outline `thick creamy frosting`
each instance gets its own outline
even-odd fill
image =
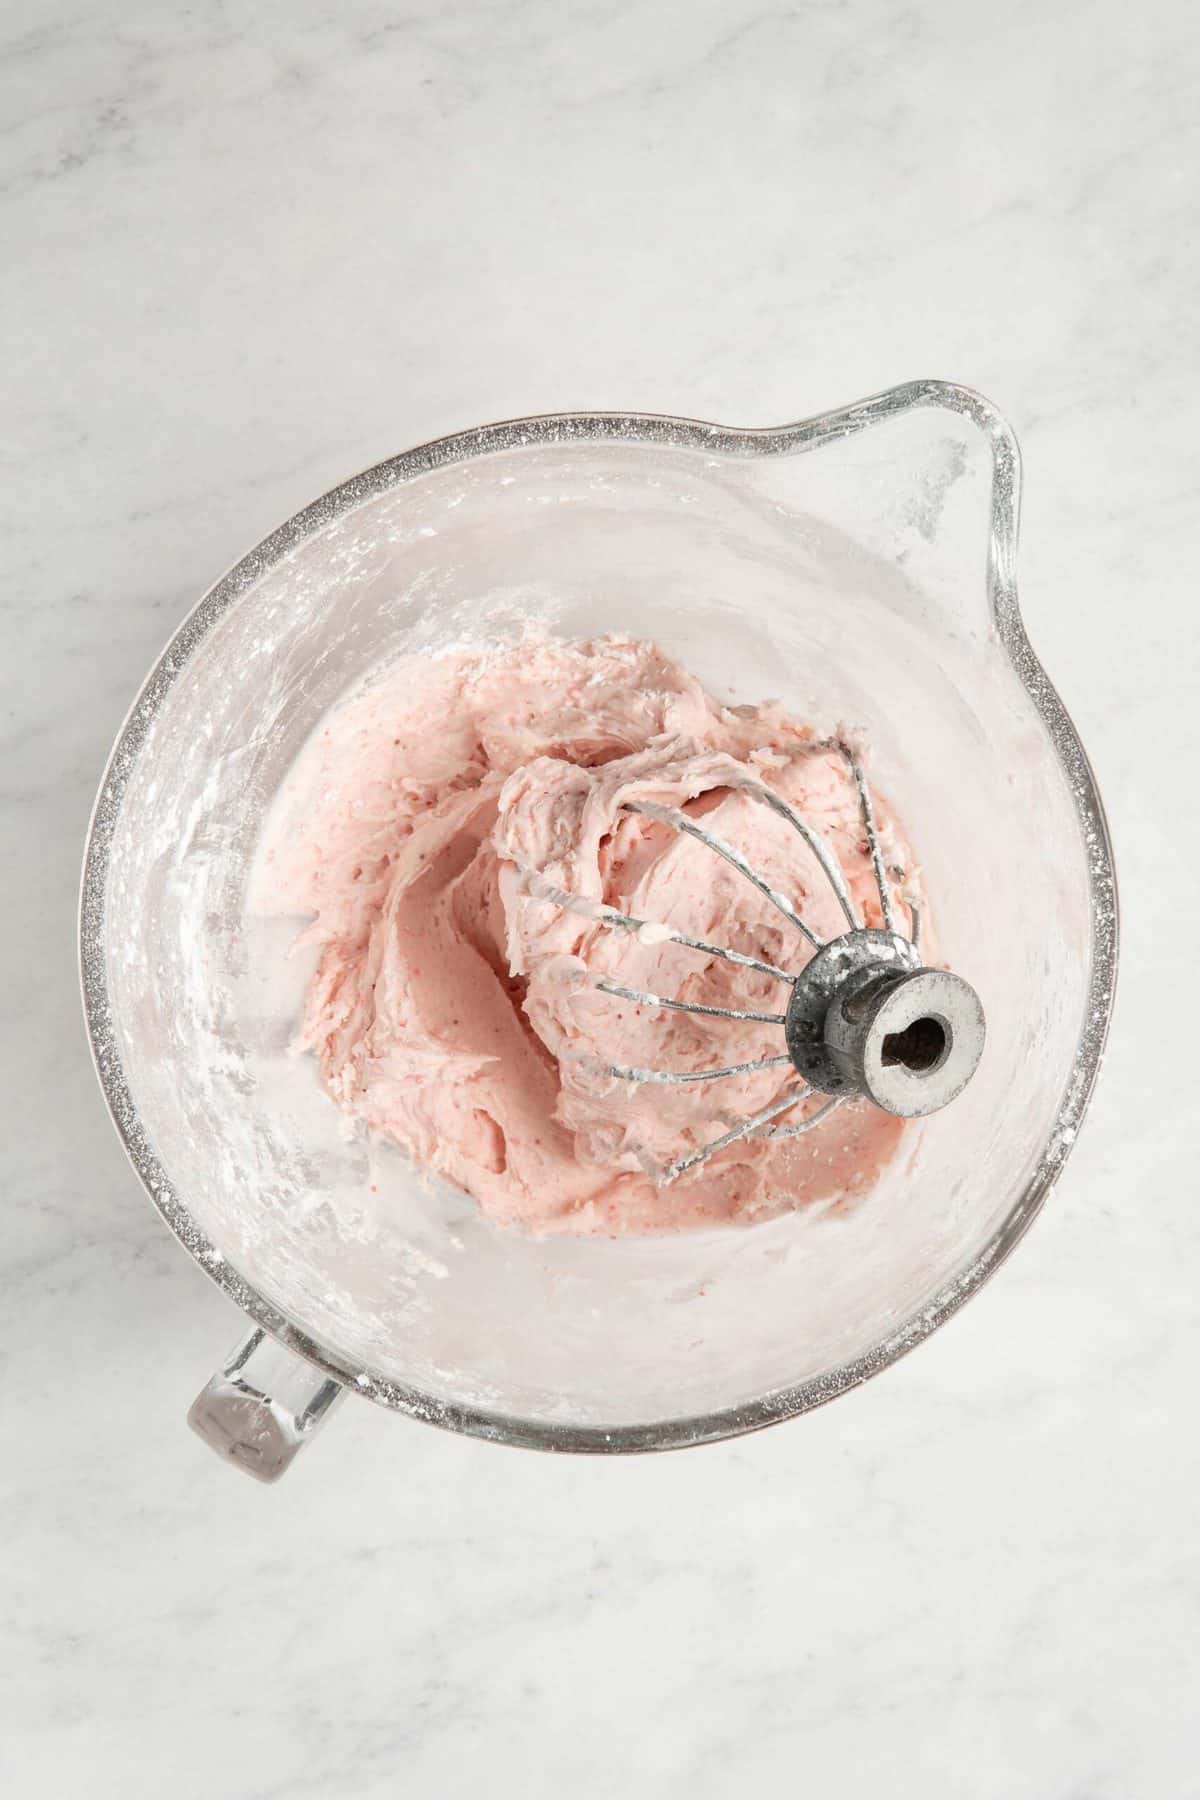
[[[762,1218],[821,1200],[845,1200],[866,1190],[894,1150],[902,1125],[862,1102],[844,1105],[803,1137],[747,1137],[669,1184],[655,1173],[709,1142],[798,1082],[790,1067],[683,1085],[629,1083],[607,1072],[612,1065],[689,1072],[783,1053],[781,1027],[667,1010],[605,994],[597,980],[711,1006],[782,1013],[789,990],[778,980],[666,940],[658,924],[796,971],[812,952],[802,935],[754,886],[704,844],[625,807],[647,802],[681,809],[740,850],[823,940],[847,929],[824,873],[797,832],[739,784],[763,782],[795,806],[831,847],[867,924],[882,923],[852,776],[843,755],[773,703],[725,708],[655,644],[613,636],[572,643],[532,635],[515,643],[399,663],[330,714],[296,763],[264,846],[255,904],[274,913],[312,915],[300,941],[319,948],[296,1045],[316,1055],[322,1080],[338,1107],[471,1193],[499,1225],[615,1234]],[[889,865],[912,865],[886,804],[875,799]],[[606,905],[650,923],[637,933],[603,924]],[[811,1098],[777,1121],[795,1124],[816,1108]]]

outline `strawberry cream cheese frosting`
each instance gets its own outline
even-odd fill
[[[819,1202],[848,1203],[867,1190],[895,1150],[903,1123],[859,1101],[842,1106],[803,1136],[747,1136],[670,1182],[662,1173],[800,1083],[788,1065],[717,1080],[669,1084],[621,1079],[613,1069],[693,1072],[783,1054],[782,1027],[671,1010],[609,993],[599,983],[715,1007],[782,1014],[789,990],[776,978],[673,942],[669,929],[796,972],[813,952],[805,937],[747,879],[704,844],[631,807],[677,808],[732,845],[791,902],[820,940],[840,935],[847,923],[813,853],[790,825],[744,790],[748,780],[782,795],[825,840],[867,925],[882,923],[852,774],[842,753],[776,704],[724,707],[656,644],[615,636],[574,643],[533,635],[514,642],[397,663],[332,711],[300,755],[271,823],[257,872],[256,908],[309,919],[300,939],[318,952],[295,1047],[313,1055],[331,1102],[424,1167],[465,1189],[499,1227],[612,1235],[756,1220]],[[885,803],[875,802],[889,864],[903,865],[919,903],[910,854]],[[800,1123],[817,1108],[817,1095],[780,1114],[778,1125]],[[638,931],[604,923],[606,907],[645,922]]]

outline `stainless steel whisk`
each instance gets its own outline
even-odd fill
[[[824,942],[810,928],[787,897],[769,884],[736,848],[679,810],[649,802],[627,802],[624,808],[701,841],[754,885],[806,940],[814,954],[799,973],[539,883],[536,894],[606,926],[682,946],[771,977],[791,989],[784,1012],[764,1012],[705,1005],[631,988],[598,976],[596,986],[605,993],[643,1005],[710,1017],[782,1026],[785,1052],[755,1060],[692,1071],[606,1065],[609,1076],[632,1083],[691,1084],[791,1066],[802,1081],[720,1136],[662,1169],[660,1179],[667,1183],[698,1167],[719,1151],[753,1133],[779,1139],[807,1134],[848,1099],[861,1094],[885,1111],[903,1117],[924,1116],[942,1108],[963,1090],[979,1063],[985,1040],[985,1016],[975,989],[954,973],[923,966],[918,951],[920,920],[917,906],[905,895],[909,934],[899,932],[869,789],[859,759],[849,745],[839,740],[828,746],[842,753],[852,773],[885,928],[870,928],[858,917],[844,875],[828,845],[796,810],[771,789],[749,777],[738,780],[739,789],[783,818],[809,847],[830,885],[849,927],[845,933]],[[830,1097],[800,1124],[776,1125],[771,1122],[814,1093]]]

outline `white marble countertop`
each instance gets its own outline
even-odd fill
[[[1196,959],[1169,929],[1198,886],[1193,778],[1198,758],[1199,16],[1187,5],[800,3],[724,0],[601,8],[588,0],[223,7],[9,0],[0,29],[6,422],[3,767],[6,886],[3,1592],[0,1771],[13,1800],[75,1794],[182,1800],[377,1800],[396,1794],[719,1796],[808,1792],[844,1800],[1180,1800],[1200,1793],[1197,1327]],[[72,959],[77,872],[86,818],[108,743],[160,643],[215,574],[296,507],[352,470],[423,438],[513,412],[624,405],[760,424],[817,411],[920,374],[979,386],[1013,419],[1026,457],[1021,583],[1028,626],[1091,748],[1112,815],[1126,909],[1122,992],[1101,1093],[1059,1190],[1008,1268],[930,1345],[836,1406],[758,1437],[662,1459],[558,1460],[447,1437],[355,1401],[276,1490],[239,1480],[184,1431],[182,1410],[240,1326],[145,1202],[106,1119],[85,1049]]]

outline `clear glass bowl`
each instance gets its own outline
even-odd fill
[[[1112,864],[1100,801],[1076,733],[1022,633],[1014,586],[1018,461],[1013,435],[988,403],[963,388],[924,381],[796,426],[752,432],[636,414],[546,417],[484,428],[410,451],[348,482],[283,526],[212,589],[172,640],[125,723],[104,779],[88,844],[81,912],[86,1014],[104,1092],[136,1169],[169,1226],[258,1326],[329,1376],[399,1411],[476,1434],[542,1448],[619,1451],[688,1444],[754,1428],[815,1406],[882,1368],[941,1324],[1005,1256],[1035,1214],[1074,1141],[1098,1068],[1112,1000],[1117,934]],[[265,816],[295,753],[323,712],[381,658],[514,631],[531,615],[564,636],[620,631],[655,637],[724,699],[780,698],[800,717],[861,726],[922,859],[944,958],[979,990],[989,1017],[988,1047],[975,1081],[947,1111],[911,1128],[896,1164],[868,1201],[846,1216],[794,1214],[760,1226],[637,1240],[526,1239],[494,1230],[464,1195],[420,1181],[397,1152],[344,1135],[308,1060],[285,1055],[305,967],[286,958],[288,928],[248,913],[246,879]]]

